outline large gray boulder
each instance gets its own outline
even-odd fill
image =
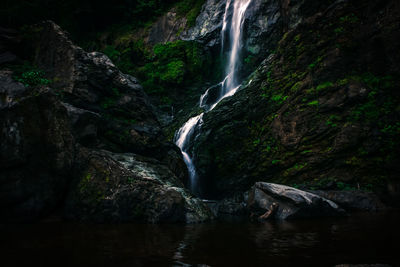
[[[153,223],[174,222],[181,222],[192,223],[205,221],[211,219],[212,215],[208,208],[199,200],[191,197],[189,193],[182,189],[183,185],[175,175],[164,165],[154,159],[128,153],[113,153],[103,150],[96,151],[80,148],[77,157],[77,163],[73,182],[66,201],[65,216],[70,219],[74,220],[98,222],[128,222],[137,221]]]
[[[68,219],[96,222],[186,222],[191,223],[209,220],[212,216],[208,208],[198,199],[193,197],[184,188],[183,181],[188,173],[180,152],[175,145],[166,141],[152,106],[142,88],[134,77],[121,73],[105,55],[96,52],[88,53],[73,44],[64,31],[50,20],[35,26],[32,44],[35,52],[35,64],[45,71],[48,79],[53,82],[48,86],[26,86],[15,81],[11,71],[0,71],[0,221],[37,221],[55,211],[62,212]]]
[[[267,212],[274,203],[278,204],[277,208],[274,212],[273,218],[275,219],[284,220],[313,217],[336,216],[343,214],[343,210],[333,202],[317,195],[284,185],[262,182],[258,182],[251,188],[247,204],[250,212],[252,212],[253,216],[261,216]]]
[[[46,21],[33,27],[34,37],[32,43],[36,65],[45,71],[48,77],[52,81],[51,88],[61,96],[70,117],[74,135],[78,143],[85,146],[121,153],[134,153],[154,158],[168,164],[176,176],[183,180],[186,178],[187,172],[179,150],[175,145],[168,141],[162,130],[153,106],[136,78],[121,72],[106,55],[98,52],[89,53],[74,44],[70,39],[67,33],[52,21]]]

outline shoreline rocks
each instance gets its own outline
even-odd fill
[[[257,182],[250,191],[247,206],[253,217],[255,216],[259,217],[265,215],[268,210],[272,207],[274,207],[272,218],[279,220],[286,220],[304,218],[338,216],[344,215],[344,211],[335,203],[329,200],[314,194],[291,187],[283,185],[261,182]]]

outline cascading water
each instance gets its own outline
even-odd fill
[[[228,32],[229,38],[229,43],[228,64],[225,71],[225,79],[217,85],[209,88],[201,97],[199,105],[204,108],[206,113],[211,110],[223,99],[234,94],[240,86],[237,75],[239,63],[241,44],[242,29],[244,21],[244,15],[251,1],[252,0],[227,0],[224,13],[221,34],[221,53],[224,52],[226,42],[225,38]],[[189,171],[190,179],[189,188],[193,194],[198,194],[197,187],[197,172],[190,155],[189,148],[196,139],[201,126],[204,113],[191,118],[175,133],[175,143],[180,148]],[[211,89],[218,90],[217,95],[211,103],[207,101]],[[231,9],[233,9],[232,16],[228,16]]]

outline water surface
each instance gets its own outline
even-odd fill
[[[331,266],[342,263],[384,263],[398,266],[400,254],[396,244],[400,237],[399,225],[400,217],[396,211],[382,214],[360,214],[345,218],[308,220],[259,224],[253,223],[234,223],[218,222],[194,225],[155,225],[137,224],[99,225],[53,222],[46,223],[15,225],[0,225],[2,266],[153,266],[175,266],[204,264],[212,266]]]

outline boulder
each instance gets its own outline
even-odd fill
[[[47,77],[51,82],[50,87],[38,86],[26,86],[13,80],[12,71],[0,71],[0,212],[2,221],[36,221],[62,208],[67,219],[97,222],[184,222],[193,223],[211,219],[212,215],[207,207],[183,188],[183,182],[187,176],[187,170],[178,147],[166,140],[152,106],[135,77],[121,73],[105,55],[96,52],[87,53],[70,41],[67,34],[51,21],[34,26],[31,46],[35,47],[35,64],[46,72]]]
[[[74,220],[98,222],[147,222],[151,223],[180,222],[194,223],[211,219],[212,215],[208,208],[199,201],[195,203],[184,189],[182,184],[167,167],[156,160],[133,154],[112,153],[104,150],[89,150],[81,147],[77,157],[77,164],[75,172],[75,180],[72,185],[66,201],[65,216],[70,219]]]
[[[0,110],[15,105],[18,101],[18,99],[22,97],[26,92],[27,88],[21,83],[15,81],[12,77],[12,71],[2,70],[0,72]]]
[[[0,110],[0,141],[0,212],[2,221],[30,221],[35,220],[52,212],[62,201],[68,184],[70,180],[70,171],[73,165],[74,155],[74,140],[70,130],[67,112],[65,108],[53,93],[47,88],[38,88],[29,90],[22,85],[13,81],[9,72],[1,72],[0,89],[7,101],[2,103]]]
[[[90,147],[107,150],[119,153],[134,153],[149,157],[154,157],[168,164],[174,172],[180,179],[185,180],[187,176],[187,170],[177,146],[168,141],[162,130],[153,106],[136,78],[121,72],[106,55],[98,52],[87,53],[71,41],[67,33],[52,21],[46,21],[33,27],[34,37],[32,43],[35,52],[34,61],[37,66],[44,70],[52,82],[51,86],[61,97],[70,115],[74,134],[77,141],[81,144]]]
[[[262,217],[260,216],[269,217],[266,215],[271,206],[275,210],[270,210],[275,214],[271,218],[282,220],[286,220],[302,218],[319,217],[343,215],[343,210],[333,202],[317,195],[284,185],[261,182],[257,182],[250,191],[248,200],[247,207],[252,214],[251,216]]]

